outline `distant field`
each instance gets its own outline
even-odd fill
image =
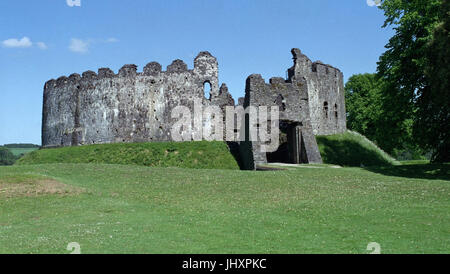
[[[66,249],[68,242],[79,242],[82,253],[369,253],[366,249],[369,242],[380,243],[382,253],[450,253],[450,165],[419,165],[415,164],[364,168],[337,168],[315,165],[311,168],[289,168],[285,170],[258,172],[248,171],[166,168],[129,165],[85,164],[45,164],[0,167],[0,253],[70,253]]]
[[[16,156],[18,156],[22,154],[26,154],[32,152],[36,150],[38,150],[38,148],[9,148],[7,149],[11,151],[11,153],[12,153]]]

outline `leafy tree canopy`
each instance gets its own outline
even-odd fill
[[[5,165],[13,165],[16,160],[16,158],[7,148],[0,146],[0,166]]]
[[[370,74],[360,74],[351,76],[345,86],[346,106],[348,115],[347,116],[347,124],[350,129],[358,132],[373,140],[378,144],[380,143],[377,137],[377,123],[382,112],[381,97],[382,90],[381,87],[381,82],[377,79],[376,74]]]
[[[383,106],[383,115],[379,121],[386,135],[397,141],[391,143],[388,150],[398,147],[403,143],[412,142],[408,137],[413,136],[416,142],[426,148],[435,150],[433,161],[449,161],[442,156],[448,154],[448,126],[441,124],[448,121],[448,82],[443,84],[441,77],[448,76],[449,67],[448,63],[441,62],[440,58],[448,58],[448,32],[443,26],[443,21],[448,19],[448,0],[385,0],[380,7],[384,12],[386,17],[384,27],[391,26],[395,29],[395,34],[386,46],[387,50],[380,58],[378,65],[378,74],[384,83],[382,96]]]

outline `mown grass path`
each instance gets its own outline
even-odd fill
[[[422,170],[414,166],[397,167],[367,170],[360,168],[322,168],[316,169],[296,168],[280,171],[253,172],[234,170],[205,170],[170,168],[151,168],[139,166],[92,164],[46,164],[5,167],[0,167],[0,186],[44,180],[55,181],[82,191],[62,193],[9,196],[0,189],[0,253],[70,253],[66,249],[68,242],[79,242],[82,253],[367,253],[366,248],[369,241],[381,244],[381,253],[450,253],[450,185],[449,166],[422,165]]]

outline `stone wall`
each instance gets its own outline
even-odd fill
[[[100,68],[98,72],[88,71],[81,75],[75,74],[45,83],[44,92],[42,133],[42,147],[72,146],[103,143],[134,142],[173,141],[171,131],[174,124],[180,118],[172,118],[172,110],[178,106],[186,106],[194,114],[194,102],[200,102],[204,109],[209,106],[219,106],[223,111],[226,106],[234,106],[235,103],[225,84],[219,87],[217,59],[207,52],[202,52],[194,59],[194,68],[190,70],[182,60],[174,60],[164,72],[159,62],[151,62],[144,67],[142,72],[137,72],[136,65],[124,65],[117,74],[107,68]],[[254,169],[258,163],[266,163],[269,157],[277,158],[279,154],[295,163],[318,163],[322,161],[314,135],[326,135],[344,132],[346,128],[346,117],[343,75],[338,69],[320,62],[313,62],[298,49],[292,49],[294,64],[288,71],[288,79],[277,77],[271,78],[268,84],[258,73],[249,76],[246,83],[245,98],[239,98],[238,105],[245,107],[252,106],[278,107],[280,115],[280,128],[287,139],[287,147],[280,146],[275,154],[262,153],[260,147],[265,144],[258,141],[250,142],[249,135],[243,143],[229,142],[229,146],[244,169]],[[242,124],[246,127],[248,136],[249,119],[245,119]],[[212,118],[203,118],[203,124],[210,124]],[[205,85],[210,86],[209,95],[205,96]],[[191,140],[197,140],[193,134]]]
[[[293,161],[305,163],[322,163],[321,156],[312,130],[309,107],[307,83],[303,76],[299,78],[294,76],[287,80],[277,77],[271,78],[267,84],[260,74],[254,74],[247,77],[244,105],[244,109],[250,106],[257,107],[261,106],[274,107],[278,107],[279,111],[279,123],[287,126],[289,131],[296,129],[300,130],[302,140],[298,145],[302,147],[303,151],[302,157],[295,160],[294,157],[300,157],[300,155],[288,155],[293,153],[288,151],[285,156]],[[267,163],[267,153],[262,151],[260,146],[265,144],[259,141],[255,141],[257,137],[249,135],[250,127],[258,127],[258,125],[250,125],[250,119],[246,119],[246,131],[247,136],[245,141],[241,143],[241,152],[246,169],[254,169],[259,164]],[[270,130],[270,122],[268,122],[268,129]]]
[[[173,124],[177,120],[171,118],[171,112],[174,107],[181,105],[189,107],[192,113],[195,99],[201,101],[203,106],[216,105],[221,107],[234,105],[234,101],[225,85],[219,88],[217,59],[207,52],[202,52],[194,59],[194,67],[191,71],[182,60],[176,60],[163,71],[161,65],[155,62],[151,62],[144,67],[143,72],[137,72],[136,65],[124,65],[117,74],[107,68],[100,68],[97,73],[90,71],[84,72],[81,76],[77,74],[48,81],[44,88],[43,120],[42,127],[42,147],[54,147],[103,143],[130,142],[171,141],[170,131]],[[211,86],[209,98],[205,97],[204,88],[207,83]]]
[[[313,62],[298,49],[292,49],[294,64],[288,71],[289,78],[295,77],[299,78],[303,76],[306,80],[308,88],[310,112],[313,131],[315,135],[328,135],[346,132],[346,120],[345,97],[343,74],[340,70],[329,65],[324,64],[319,61]]]
[[[288,79],[277,77],[271,78],[268,84],[259,74],[253,74],[247,78],[245,94],[245,99],[239,99],[239,104],[243,104],[245,108],[249,106],[278,106],[280,114],[280,129],[285,131],[280,135],[280,139],[285,138],[285,143],[280,145],[279,150],[270,156],[276,159],[291,163],[321,163],[322,159],[316,142],[315,135],[327,135],[341,133],[346,131],[346,121],[345,98],[343,79],[343,74],[338,69],[320,62],[313,62],[297,48],[292,49],[294,64],[288,71]],[[246,140],[240,144],[240,151],[243,164],[246,169],[255,169],[260,164],[268,163],[269,154],[261,151],[263,143],[251,137],[247,132]],[[245,123],[248,132],[251,126],[248,117]]]

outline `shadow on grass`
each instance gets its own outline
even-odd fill
[[[356,167],[367,166],[390,166],[393,164],[378,150],[370,149],[364,146],[360,142],[352,140],[336,140],[320,137],[317,137],[323,161],[328,164],[334,164],[344,166]]]
[[[366,170],[377,173],[383,174],[383,175],[400,177],[421,179],[434,180],[450,180],[450,164],[414,164],[410,165],[386,166],[377,167],[373,166],[365,168]]]

